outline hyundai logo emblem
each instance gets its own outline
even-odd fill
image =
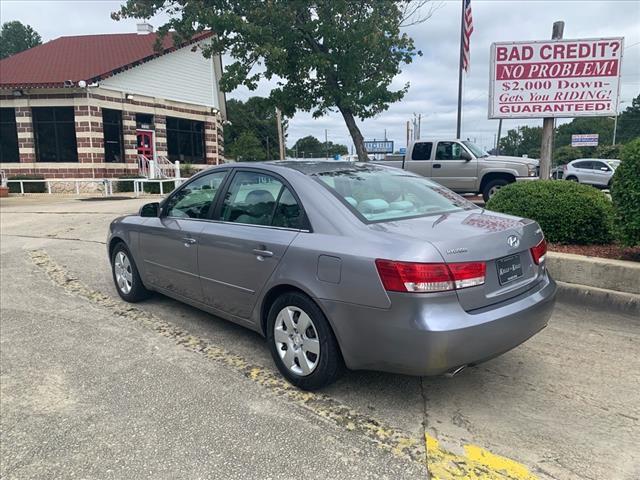
[[[509,246],[513,248],[517,248],[519,246],[520,242],[519,238],[517,236],[513,235],[512,235],[507,238],[507,242]]]

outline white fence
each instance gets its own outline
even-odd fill
[[[159,184],[159,194],[164,195],[166,189],[164,184],[168,182],[174,182],[176,188],[186,179],[178,178],[148,179],[146,178],[100,179],[94,178],[92,179],[10,179],[6,180],[7,184],[20,184],[20,195],[39,194],[55,194],[59,195],[70,194],[76,195],[101,193],[102,196],[110,196],[114,195],[114,183],[123,182],[132,182],[134,195],[138,198],[141,194],[154,195],[144,191],[144,184]],[[35,184],[45,184],[46,192],[25,192],[25,185],[30,183]],[[74,188],[69,192],[58,192],[53,190],[52,185],[58,183],[73,184]],[[82,191],[81,186],[83,184],[93,183],[103,187],[95,191]],[[170,189],[165,193],[170,193]]]

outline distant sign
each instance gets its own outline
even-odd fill
[[[598,146],[599,140],[599,134],[573,134],[571,138],[571,143],[572,147]]]
[[[402,147],[399,149],[399,153],[403,155],[407,154],[406,153],[406,150],[408,150],[404,147]]]
[[[364,144],[366,151],[371,154],[382,153],[393,153],[394,149],[394,141],[373,141],[365,141]]]
[[[621,64],[623,52],[623,37],[622,38],[592,39],[494,43],[491,47],[489,118],[529,118],[594,116],[615,115],[619,95]]]

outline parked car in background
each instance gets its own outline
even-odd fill
[[[145,204],[138,214],[117,218],[110,227],[107,243],[116,290],[125,301],[142,301],[152,289],[264,334],[278,369],[292,384],[305,389],[317,389],[333,381],[342,368],[371,369],[417,375],[454,374],[466,366],[485,361],[516,347],[546,326],[553,309],[556,287],[545,266],[546,241],[536,221],[486,211],[434,182],[414,174],[371,163],[329,162],[230,163],[201,172],[180,186],[161,203]]]
[[[568,163],[563,169],[563,176],[565,180],[577,182],[595,186],[601,188],[610,188],[612,179],[616,169],[620,165],[620,160],[614,159],[578,159]]]
[[[560,166],[552,168],[551,173],[551,178],[557,180],[563,179],[564,171],[564,166]]]
[[[404,158],[388,159],[375,162],[390,166],[401,168],[431,179],[440,184],[458,193],[467,193],[482,194],[485,202],[502,187],[510,183],[537,179],[539,174],[539,160],[529,158],[491,155],[471,141],[455,139],[434,139],[432,140],[419,140],[410,145]]]

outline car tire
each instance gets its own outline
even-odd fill
[[[115,247],[112,252],[111,259],[112,273],[114,284],[119,295],[124,300],[131,303],[137,303],[149,297],[151,293],[143,284],[133,257],[124,243],[120,242]]]
[[[574,182],[579,183],[579,181],[577,177],[573,176],[570,176],[566,177],[567,182],[568,181],[570,181]]]
[[[267,319],[267,339],[272,357],[280,373],[293,385],[304,390],[317,390],[330,384],[338,378],[344,369],[342,357],[337,341],[330,325],[322,311],[311,298],[299,292],[289,292],[278,297],[270,307]]]
[[[484,201],[486,202],[501,188],[507,185],[512,182],[505,179],[496,179],[488,182],[485,186],[482,193]]]

